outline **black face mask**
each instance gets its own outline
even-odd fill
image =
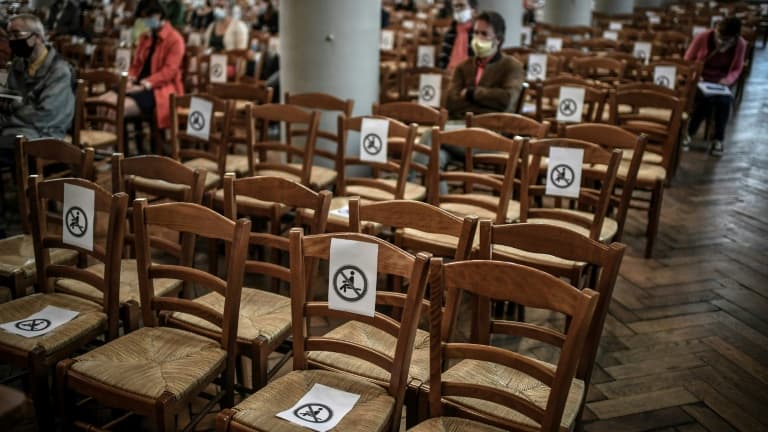
[[[34,49],[34,46],[30,46],[28,43],[29,38],[33,35],[31,35],[26,38],[22,39],[15,39],[9,40],[9,44],[11,51],[14,56],[26,59],[30,57]]]

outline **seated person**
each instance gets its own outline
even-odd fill
[[[520,88],[524,78],[523,65],[512,57],[501,53],[506,28],[504,20],[497,12],[482,12],[475,20],[471,45],[474,55],[459,64],[455,70],[448,92],[446,106],[452,119],[463,119],[467,112],[478,114],[493,112],[503,112],[513,110],[520,94]]]
[[[57,0],[51,7],[47,23],[47,27],[51,32],[51,36],[68,35],[75,35],[81,33],[81,13],[78,1],[72,0]]]
[[[719,22],[717,29],[703,32],[696,36],[684,56],[685,60],[703,62],[702,81],[717,83],[732,87],[737,81],[743,68],[747,43],[741,36],[741,20],[736,17],[729,17]],[[714,111],[714,139],[711,144],[711,154],[718,157],[722,155],[725,130],[729,116],[732,99],[732,95],[718,95],[706,96],[698,89],[697,91],[687,133],[683,143],[683,149],[687,150],[690,145],[690,136],[694,136],[702,121]]]
[[[165,18],[164,7],[156,0],[148,0],[138,12],[148,30],[140,36],[128,73],[129,81],[126,93],[124,112],[126,118],[154,115],[157,128],[162,129],[170,128],[170,95],[174,93],[178,95],[183,95],[183,89],[181,68],[185,49],[183,38]],[[100,99],[116,104],[117,95],[113,90],[100,96]]]
[[[248,48],[249,42],[249,30],[247,25],[239,19],[233,17],[231,9],[227,0],[215,0],[213,12],[214,21],[208,26],[203,37],[203,44],[205,48],[210,48],[215,52],[234,50],[243,50]]]

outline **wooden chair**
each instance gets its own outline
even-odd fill
[[[616,50],[620,44],[618,41],[601,37],[596,37],[589,39],[578,41],[578,45],[581,49],[585,49],[589,52],[594,53],[608,52]]]
[[[93,179],[93,164],[94,152],[92,148],[83,149],[66,142],[54,139],[44,139],[28,140],[20,135],[16,141],[15,167],[17,188],[16,193],[21,224],[24,233],[0,239],[0,249],[2,257],[0,261],[0,285],[9,286],[12,298],[19,298],[26,295],[27,288],[36,282],[36,274],[35,256],[28,196],[30,164],[35,165],[38,178],[43,178],[45,164],[49,162],[63,163],[71,167],[69,176],[87,179]],[[76,264],[78,253],[70,249],[52,248],[49,251],[50,262],[55,265]]]
[[[68,426],[75,411],[75,394],[91,397],[100,403],[147,417],[151,417],[158,431],[176,430],[176,416],[217,379],[222,390],[210,396],[198,418],[191,421],[190,428],[215,404],[232,406],[236,352],[236,339],[244,268],[251,223],[245,219],[234,222],[204,207],[189,203],[170,203],[148,206],[145,199],[134,201],[133,214],[135,222],[142,309],[144,327],[77,357],[60,362],[57,367],[60,412]],[[153,225],[178,231],[187,236],[203,236],[228,242],[227,279],[223,280],[188,266],[155,264],[151,260],[149,229]],[[154,289],[155,280],[168,277],[203,285],[224,297],[223,312],[186,299],[155,296]],[[197,334],[167,326],[167,315],[171,312],[194,315],[222,329],[219,338],[210,339]]]
[[[249,162],[248,158],[235,158],[227,153],[228,144],[226,139],[229,135],[230,122],[232,111],[232,102],[208,95],[202,94],[178,96],[174,94],[171,97],[171,157],[183,163],[190,168],[201,168],[208,171],[205,180],[205,189],[210,190],[220,186],[224,174],[229,167],[234,172],[239,164],[241,171],[247,171],[247,167],[243,168]],[[212,107],[210,133],[208,140],[187,133],[187,125],[192,97],[200,98],[211,103]]]
[[[452,76],[448,74],[442,69],[434,67],[413,67],[400,70],[399,78],[400,86],[400,100],[405,101],[418,102],[419,96],[419,88],[420,78],[422,74],[437,74],[442,76],[441,83],[441,97],[440,106],[444,108]]]
[[[313,164],[319,124],[319,113],[315,111],[306,111],[298,106],[287,104],[267,104],[251,107],[250,119],[252,123],[248,130],[252,133],[251,140],[254,151],[258,153],[258,160],[255,164],[254,175],[281,176],[298,182],[315,190],[325,189],[336,181],[337,175],[337,170]],[[302,128],[308,132],[302,146],[295,144],[292,139],[292,130],[297,127]],[[271,124],[285,125],[285,135],[283,139],[272,139],[269,134]],[[255,136],[255,130],[260,131],[259,136]],[[295,162],[293,158],[299,158],[301,162]]]
[[[561,131],[561,137],[581,140],[597,144],[609,151],[616,149],[622,150],[622,158],[618,169],[615,183],[616,187],[612,193],[610,207],[616,209],[614,218],[617,225],[617,230],[611,241],[621,241],[627,215],[645,150],[645,138],[643,134],[637,135],[613,125],[591,123],[564,126]],[[620,189],[620,194],[616,189]]]
[[[584,78],[591,79],[615,85],[624,81],[625,75],[626,64],[618,60],[604,57],[586,57],[574,59],[571,64],[575,74]]]
[[[579,411],[581,400],[586,397],[586,388],[581,380],[575,379],[598,300],[599,294],[590,289],[581,291],[550,275],[532,268],[499,261],[466,261],[443,264],[441,259],[435,259],[430,270],[431,293],[430,298],[431,335],[430,376],[430,418],[411,431],[459,430],[498,431],[502,430],[527,431],[535,430],[548,431],[571,430]],[[510,301],[547,310],[571,319],[567,332],[543,326],[491,318],[489,311],[491,301]],[[491,346],[491,334],[496,334],[531,339],[560,351],[557,363],[548,363],[526,354]],[[448,342],[465,292],[476,304],[471,319],[475,326],[476,337],[469,343]],[[443,295],[447,298],[445,314],[439,313]],[[441,333],[444,325],[448,330]]]
[[[124,103],[127,81],[127,73],[116,73],[105,69],[90,71],[80,71],[77,89],[74,125],[73,143],[78,146],[99,149],[112,146],[116,152],[125,153]],[[98,99],[98,96],[116,88],[117,102],[113,104]]]
[[[267,383],[287,360],[287,355],[269,369],[268,358],[290,335],[291,326],[290,291],[288,297],[266,290],[266,279],[259,288],[243,287],[240,308],[240,315],[237,334],[237,352],[251,360],[251,390],[256,391],[264,387]],[[275,216],[279,215],[281,207],[312,210],[315,219],[306,220],[309,233],[315,234],[324,232],[331,195],[328,191],[315,192],[308,188],[285,178],[277,177],[254,177],[237,179],[230,173],[224,177],[224,215],[233,220],[240,216],[251,216],[247,204],[252,201],[272,202]],[[245,273],[258,275],[287,283],[291,282],[291,269],[280,265],[276,259],[271,261],[246,259]],[[173,314],[169,320],[171,325],[212,338],[220,337],[220,329],[203,319],[187,314]],[[272,233],[254,231],[249,234],[249,245],[259,247],[267,247],[288,252],[288,239],[273,229]],[[220,312],[224,306],[224,299],[218,292],[211,292],[195,299],[194,302]],[[280,226],[279,217],[272,223]],[[210,256],[211,261],[217,256]]]
[[[465,150],[464,169],[445,171],[436,163],[430,163],[429,172],[428,202],[457,215],[476,215],[482,218],[488,218],[500,223],[517,220],[519,213],[519,202],[512,200],[513,183],[519,158],[526,159],[523,140],[519,138],[511,139],[485,129],[471,128],[446,132],[441,132],[438,128],[434,128],[432,134],[433,142],[430,160],[438,161],[441,145],[448,144]],[[504,167],[501,175],[489,172],[478,171],[475,166],[475,152],[489,153],[482,155],[485,161],[495,157],[494,165]],[[448,191],[441,191],[441,182],[447,182]]]
[[[679,135],[681,124],[683,106],[679,98],[657,92],[641,90],[637,91],[630,90],[626,91],[620,89],[611,95],[611,123],[637,134],[644,133],[647,137],[646,152],[655,153],[661,157],[661,161],[657,163],[648,161],[641,164],[638,174],[636,190],[647,192],[649,196],[641,196],[630,206],[648,211],[645,256],[651,258],[655,240],[658,230],[664,187],[673,174],[673,161],[679,149]],[[630,109],[619,109],[623,105]]]
[[[35,265],[38,278],[39,294],[19,298],[0,305],[0,322],[5,323],[23,319],[49,306],[57,307],[78,312],[76,317],[45,334],[30,338],[7,332],[0,339],[0,358],[5,362],[28,371],[30,394],[34,404],[40,430],[53,430],[54,422],[50,401],[51,392],[49,384],[50,370],[58,361],[71,355],[104,334],[108,340],[118,335],[117,292],[120,281],[119,275],[120,255],[122,249],[124,222],[128,198],[125,194],[111,194],[96,184],[84,179],[67,178],[43,181],[37,176],[29,176],[29,200],[32,235],[34,239]],[[61,211],[52,213],[47,208],[48,203],[63,204],[65,185],[73,185],[94,191],[94,207],[93,220],[88,223],[95,224],[107,220],[107,234],[103,241],[94,240],[93,251],[64,243],[61,224],[66,217]],[[106,269],[102,278],[72,266],[51,262],[51,251],[55,249],[64,249],[83,254],[105,265]],[[58,276],[77,279],[94,286],[102,294],[94,301],[58,290],[53,282]]]
[[[466,126],[470,128],[474,127],[487,129],[511,138],[515,136],[519,136],[535,138],[544,138],[551,127],[548,122],[539,122],[523,115],[510,113],[491,113],[476,115],[472,113],[467,113],[465,117]]]
[[[572,281],[572,284],[581,287],[588,286],[599,293],[594,317],[588,331],[578,368],[575,377],[583,382],[585,390],[589,388],[594,365],[605,321],[626,246],[615,242],[608,245],[590,239],[561,227],[535,224],[494,225],[487,221],[481,221],[479,233],[480,237],[480,259],[489,259],[521,263],[560,277],[566,276],[557,269],[549,268],[545,262],[534,258],[555,259],[576,264],[588,269],[591,276],[586,284],[581,280]],[[576,419],[576,430],[580,430],[581,416],[586,399],[583,397]],[[528,259],[523,261],[517,259],[521,250],[527,254]]]
[[[567,228],[593,239],[603,242],[611,242],[618,230],[618,225],[615,220],[606,218],[622,153],[620,150],[608,151],[593,143],[574,139],[557,138],[553,139],[533,139],[528,142],[528,150],[531,157],[528,176],[528,186],[522,189],[520,203],[520,222],[553,224]],[[546,193],[545,185],[539,183],[543,160],[549,156],[552,147],[563,147],[583,150],[583,164],[579,194],[577,198],[550,197],[545,201]],[[534,202],[539,204],[534,208]]]
[[[315,382],[361,395],[360,399],[335,428],[339,430],[357,430],[370,429],[395,431],[399,430],[408,372],[426,284],[429,258],[424,254],[412,255],[378,238],[356,233],[303,236],[300,230],[295,229],[290,232],[294,361],[294,370],[277,379],[230,410],[223,410],[217,419],[217,430],[277,430],[288,425],[274,415],[294,405]],[[376,291],[376,304],[381,307],[386,305],[402,308],[401,319],[396,320],[378,311],[371,317],[330,309],[327,302],[317,302],[307,298],[310,282],[306,279],[307,269],[315,260],[329,260],[331,239],[342,239],[372,243],[378,246],[378,275],[397,275],[409,281],[407,293]],[[343,324],[361,322],[391,337],[391,343],[382,347],[363,346],[329,334],[316,336],[309,333],[309,320],[332,316]],[[311,356],[327,353],[343,354],[359,364],[352,373],[336,370],[308,370]],[[382,368],[385,375],[383,382],[369,380],[363,373],[374,368]]]
[[[584,122],[599,122],[602,120],[604,107],[609,94],[608,90],[594,85],[586,85],[567,82],[571,80],[557,80],[561,82],[550,82],[549,80],[543,84],[536,102],[537,107],[536,110],[537,114],[536,119],[539,121],[549,121],[556,128],[558,123],[556,117],[559,101],[560,89],[565,86],[570,87],[580,87],[585,89],[585,93],[581,120]]]

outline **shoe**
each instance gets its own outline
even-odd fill
[[[724,151],[723,145],[722,141],[718,140],[713,140],[712,142],[712,146],[709,154],[715,157],[720,157],[723,155]]]
[[[685,152],[686,152],[690,151],[691,147],[691,137],[689,134],[685,134],[682,140],[681,145],[681,150]]]

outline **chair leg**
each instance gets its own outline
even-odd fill
[[[74,414],[76,407],[76,398],[73,392],[70,392],[67,387],[67,375],[68,371],[74,363],[74,359],[65,359],[57,364],[56,369],[56,379],[57,411],[62,423],[61,430],[68,431],[73,429],[73,424]]]
[[[55,426],[54,417],[51,412],[50,394],[49,387],[49,368],[45,365],[43,349],[36,349],[29,353],[30,363],[29,378],[30,390],[30,394],[32,398],[39,430],[43,431],[54,430]]]
[[[648,224],[646,234],[646,239],[645,258],[651,258],[658,230],[663,197],[664,185],[662,181],[656,183],[651,194],[648,211]]]
[[[175,400],[175,397],[170,393],[166,391],[161,395],[155,403],[155,416],[156,430],[159,432],[172,432],[176,430],[176,417],[169,408]]]
[[[252,388],[255,393],[266,385],[268,380],[268,358],[269,354],[266,349],[260,349],[261,347],[254,344],[253,348],[252,363]]]

